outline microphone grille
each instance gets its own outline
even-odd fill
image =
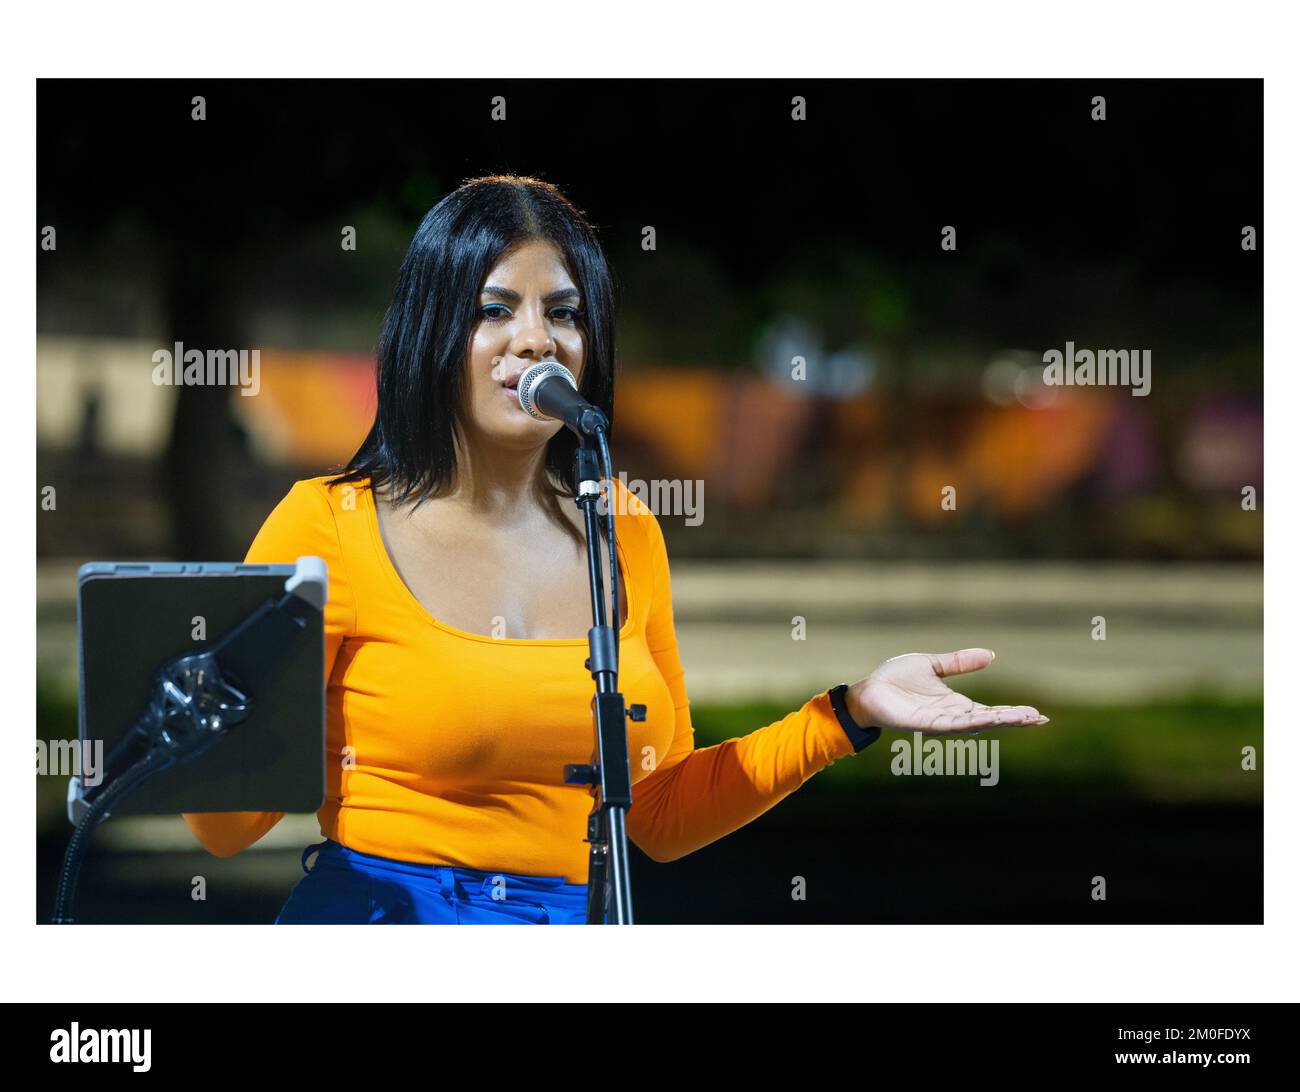
[[[574,376],[565,366],[554,360],[544,360],[531,365],[522,372],[517,386],[518,396],[521,407],[532,416],[540,420],[551,420],[536,405],[534,395],[536,389],[542,381],[553,376],[560,376],[576,390],[577,384]]]

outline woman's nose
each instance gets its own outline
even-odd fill
[[[539,358],[555,355],[556,344],[546,323],[536,322],[529,322],[525,328],[520,330],[514,341],[513,349],[516,356],[523,356],[529,352]]]

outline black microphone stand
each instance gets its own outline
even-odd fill
[[[610,503],[614,498],[607,437],[604,428],[597,428],[594,437],[580,432],[576,456],[578,489],[576,503],[584,510],[590,589],[593,607],[593,626],[588,633],[590,657],[584,662],[595,682],[596,692],[592,702],[596,748],[590,764],[565,764],[564,783],[590,785],[597,802],[588,818],[589,862],[587,924],[633,924],[633,918],[625,816],[632,803],[631,779],[626,719],[645,720],[645,705],[626,706],[617,686],[620,629],[616,540],[613,509],[607,505],[608,550],[614,618],[612,627],[607,620],[600,564],[598,505],[602,464],[605,479],[610,483]]]

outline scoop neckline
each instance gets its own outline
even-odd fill
[[[372,544],[378,560],[389,581],[410,606],[427,624],[456,637],[499,645],[536,646],[586,646],[589,642],[588,637],[531,639],[525,638],[497,638],[460,629],[435,617],[419,600],[400,575],[383,541],[379,525],[373,487],[369,481],[363,489]],[[619,633],[620,641],[631,636],[635,620],[635,605],[630,588],[632,582],[621,534],[616,534],[616,550],[620,563],[620,602],[626,601],[629,617]]]

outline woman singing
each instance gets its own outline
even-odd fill
[[[271,513],[246,554],[250,563],[292,562],[303,554],[324,557],[330,577],[326,612],[327,796],[318,816],[324,842],[303,852],[304,875],[276,919],[281,923],[580,923],[585,920],[590,789],[563,783],[563,766],[591,757],[593,682],[584,665],[591,614],[582,512],[574,502],[576,436],[559,422],[534,419],[520,405],[513,387],[524,367],[553,358],[573,373],[586,400],[614,418],[614,318],[611,274],[591,226],[554,186],[528,177],[472,179],[426,214],[405,256],[378,343],[377,410],[373,427],[341,475],[298,481]],[[988,649],[894,657],[854,684],[833,686],[775,723],[697,750],[675,633],[668,557],[657,517],[615,481],[606,485],[614,504],[621,590],[619,689],[648,712],[642,722],[627,722],[635,800],[627,815],[628,838],[657,862],[676,860],[753,821],[828,765],[859,750],[885,729],[951,732],[1047,722],[1033,707],[978,705],[947,688],[944,677],[985,668],[994,656]],[[184,816],[201,843],[217,856],[231,856],[264,836],[283,813],[203,813]]]

